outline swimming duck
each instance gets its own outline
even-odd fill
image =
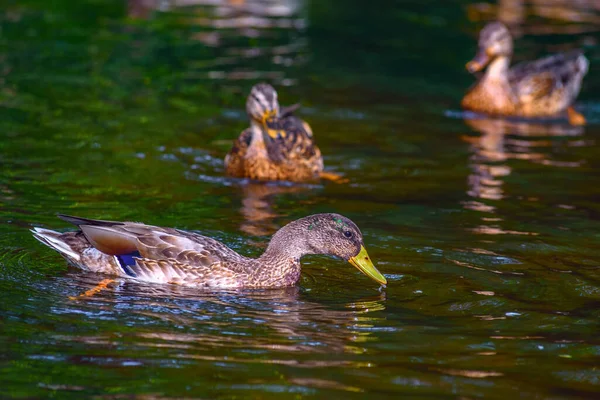
[[[247,99],[246,106],[246,111],[250,119],[250,127],[242,132],[225,158],[226,173],[231,176],[248,178],[262,181],[283,180],[300,182],[314,180],[321,178],[335,180],[341,180],[338,175],[324,172],[322,155],[314,140],[312,130],[306,122],[294,116],[293,111],[299,106],[293,106],[280,111],[276,90],[271,85],[264,83],[259,83],[253,87]]]
[[[465,65],[468,71],[474,73],[488,67],[482,78],[467,92],[462,101],[463,109],[495,115],[530,117],[546,117],[559,115],[566,110],[570,123],[576,125],[585,124],[585,118],[574,110],[572,104],[579,93],[582,80],[588,69],[588,60],[580,50],[556,54],[531,62],[519,64],[509,69],[509,65],[513,52],[513,40],[506,26],[499,22],[491,22],[480,33],[478,45],[479,49],[474,59]]]
[[[119,222],[96,220],[64,215],[59,215],[60,218],[79,227],[78,231],[62,233],[42,228],[35,228],[31,230],[36,239],[55,250],[72,265],[83,270],[156,283],[166,283],[201,288],[268,288],[292,286],[299,280],[301,269],[300,258],[309,254],[328,254],[347,260],[360,271],[380,284],[385,285],[387,280],[373,265],[364,246],[361,231],[350,219],[337,214],[316,214],[289,223],[274,234],[265,252],[256,260],[238,254],[217,240],[195,233],[172,228],[165,228],[131,222]]]

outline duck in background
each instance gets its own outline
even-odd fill
[[[574,125],[584,125],[586,121],[583,115],[575,111],[572,105],[580,91],[582,80],[588,70],[588,61],[580,49],[568,52],[556,54],[530,62],[521,63],[509,69],[510,60],[513,54],[513,40],[506,26],[499,22],[493,22],[486,25],[479,35],[478,51],[474,59],[465,65],[469,72],[473,73],[486,69],[484,75],[468,91],[461,103],[463,109],[499,116],[536,117],[559,117],[566,109],[569,122]]]
[[[340,182],[345,180],[337,174],[324,172],[323,160],[321,152],[315,143],[311,128],[306,122],[294,116],[293,111],[299,106],[293,106],[280,111],[276,90],[271,85],[264,83],[259,83],[253,87],[246,103],[246,110],[250,120],[250,127],[242,132],[225,158],[226,173],[231,176],[264,181],[284,180],[298,182],[312,181],[322,178]]]

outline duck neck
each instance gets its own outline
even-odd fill
[[[498,56],[491,61],[486,71],[485,78],[495,80],[508,80],[508,73],[510,61],[510,56]]]
[[[256,261],[260,264],[256,272],[263,276],[260,280],[265,281],[265,277],[270,280],[273,285],[281,285],[283,282],[285,286],[293,285],[300,278],[301,267],[300,260],[302,256],[309,254],[316,254],[315,251],[309,244],[304,233],[308,230],[309,224],[303,219],[292,222],[282,228],[274,234],[266,250]]]

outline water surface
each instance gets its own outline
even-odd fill
[[[143,2],[53,1],[5,1],[0,22],[0,223],[0,393],[5,397],[190,398],[380,398],[406,395],[412,398],[591,398],[600,388],[600,317],[598,142],[600,67],[596,10],[575,10],[581,23],[572,23],[532,2],[517,15],[495,4],[419,1],[374,8],[364,1],[249,1],[175,7],[166,2],[159,11],[145,7]],[[105,219],[131,220],[198,231],[219,239],[245,255],[259,256],[274,231],[293,219],[317,212],[341,212],[361,226],[369,253],[390,284],[382,290],[343,261],[317,256],[305,257],[299,287],[277,290],[207,292],[119,280],[91,298],[77,297],[105,278],[69,269],[59,256],[35,241],[28,231],[32,226],[67,229],[58,212]],[[473,80],[462,67],[474,53],[477,29],[496,15],[514,16],[517,60],[532,58],[549,52],[584,46],[592,64],[578,104],[591,122],[586,128],[570,127],[562,121],[540,124],[472,119],[457,111],[461,96]],[[302,103],[299,114],[310,122],[329,170],[346,175],[349,184],[259,184],[223,177],[223,157],[247,121],[243,109],[249,88],[261,79],[275,84],[282,104]]]

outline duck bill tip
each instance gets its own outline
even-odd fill
[[[364,246],[361,246],[360,252],[355,256],[350,258],[348,262],[358,269],[361,272],[370,278],[382,285],[387,285],[387,281],[385,277],[381,274],[373,264]]]
[[[481,71],[488,64],[490,60],[489,56],[483,51],[479,51],[474,58],[465,65],[466,68],[469,73],[473,73]]]
[[[474,61],[469,61],[465,66],[467,71],[470,73],[474,73],[480,70],[481,68],[481,66],[477,63]]]

